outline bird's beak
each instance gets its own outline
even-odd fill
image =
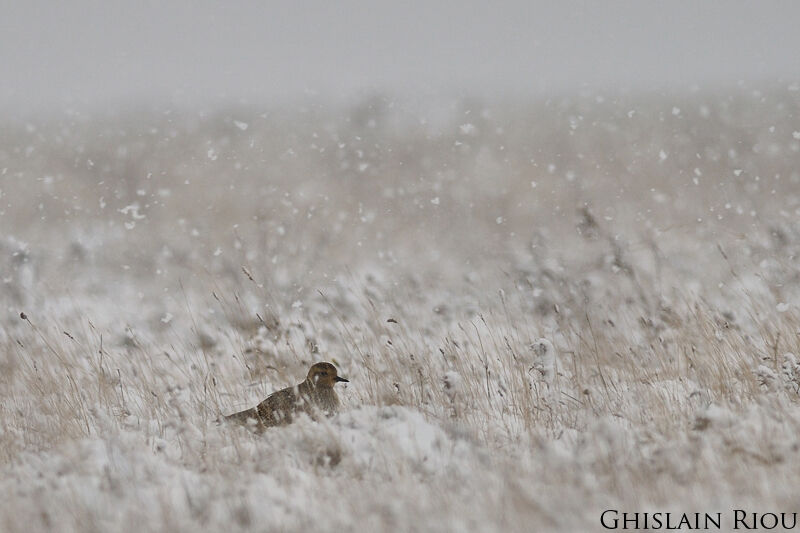
[[[338,376],[335,379],[336,382],[342,382],[349,383],[349,380]]]

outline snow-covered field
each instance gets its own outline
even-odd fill
[[[726,91],[678,95],[584,94],[533,102],[460,99],[418,102],[375,95],[345,105],[307,101],[284,107],[236,107],[215,110],[147,109],[92,116],[75,111],[0,126],[0,531],[600,531],[600,511],[797,511],[797,480],[800,475],[800,89],[796,86],[740,87]],[[343,408],[337,417],[317,422],[308,419],[259,435],[215,422],[220,415],[251,406],[273,391],[301,380],[311,362],[332,361],[351,382],[338,389]]]

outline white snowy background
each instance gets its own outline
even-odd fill
[[[78,3],[7,2],[0,20],[0,531],[598,531],[600,511],[796,511],[796,481],[800,471],[800,76],[796,64],[798,3],[779,2],[569,3],[434,3],[427,7],[365,3]],[[218,416],[253,405],[270,393],[302,379],[310,363],[331,360],[351,382],[339,389],[343,412],[327,421],[306,420],[259,435],[217,423]]]

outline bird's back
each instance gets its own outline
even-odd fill
[[[285,425],[291,423],[293,418],[293,414],[301,410],[306,401],[304,396],[300,391],[300,386],[294,386],[285,388],[276,392],[269,396],[256,407],[260,419],[264,425],[269,426]]]

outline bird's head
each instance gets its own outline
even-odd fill
[[[349,382],[349,380],[338,376],[337,369],[333,364],[326,362],[320,362],[311,366],[306,379],[315,386],[332,388],[337,382]]]

